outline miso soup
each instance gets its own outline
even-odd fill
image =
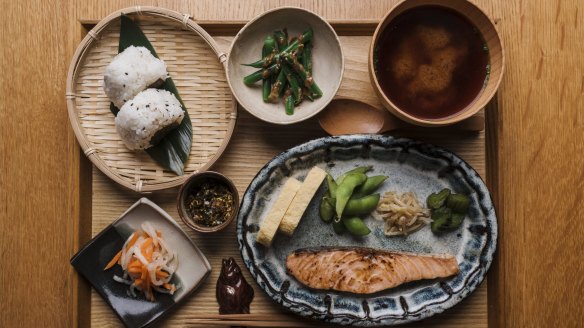
[[[377,78],[384,93],[394,104],[404,111],[416,117],[427,119],[436,119],[448,117],[462,111],[477,98],[486,83],[489,67],[489,56],[486,44],[477,28],[467,19],[456,11],[444,7],[434,6],[422,6],[403,12],[390,22],[380,36],[376,49],[375,65]]]

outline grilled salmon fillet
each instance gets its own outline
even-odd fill
[[[366,248],[320,248],[318,249],[303,249],[297,250],[288,255],[286,262],[287,271],[299,281],[310,288],[326,290],[334,290],[362,294],[371,294],[409,282],[424,279],[445,278],[456,274],[460,271],[455,256],[444,254],[416,254],[396,252]]]

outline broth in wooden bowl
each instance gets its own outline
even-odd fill
[[[378,27],[374,36],[370,56],[370,72],[372,81],[377,92],[385,106],[399,117],[414,124],[434,126],[451,124],[471,116],[483,107],[494,94],[501,79],[503,67],[502,47],[493,25],[488,18],[478,8],[464,0],[449,0],[447,1],[406,1],[399,4],[391,10]]]

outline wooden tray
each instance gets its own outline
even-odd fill
[[[245,322],[245,326],[275,326],[264,321],[253,321],[265,313],[270,320],[279,321],[278,327],[293,327],[324,326],[319,322],[308,320],[286,313],[285,309],[268,298],[255,284],[242,263],[235,234],[235,223],[220,233],[208,236],[191,232],[178,218],[176,210],[176,188],[146,195],[153,201],[170,213],[188,233],[209,259],[213,270],[207,281],[181,306],[162,321],[162,326],[210,326],[210,321],[203,322],[200,318],[211,318],[219,312],[215,296],[215,286],[218,276],[222,258],[234,257],[243,269],[246,278],[257,292],[251,307],[252,316]],[[293,146],[325,135],[314,118],[292,126],[278,126],[262,122],[240,108],[237,125],[232,140],[222,156],[212,168],[232,178],[241,196],[260,168],[275,155]],[[345,56],[346,68],[338,96],[354,98],[377,106],[381,106],[370,84],[367,69],[367,55],[371,36],[378,21],[330,21],[339,35]],[[93,168],[91,183],[91,208],[87,223],[83,217],[79,225],[87,228],[87,239],[101,231],[140,196],[117,185],[99,171]],[[447,128],[435,129],[423,129],[414,127],[391,134],[413,138],[445,147],[453,151],[475,168],[486,181],[486,145],[484,131],[476,132],[455,131]],[[454,308],[425,321],[420,325],[435,327],[487,327],[487,284],[486,279],[474,293]],[[119,320],[98,294],[83,285],[78,294],[77,314],[81,324],[93,327],[120,326]],[[233,37],[245,22],[196,21],[213,36],[222,51],[227,51]],[[81,20],[84,26],[90,29],[96,21]],[[497,106],[495,97],[489,106]]]

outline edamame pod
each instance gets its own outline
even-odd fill
[[[363,236],[368,235],[371,231],[359,217],[352,217],[348,218],[343,218],[342,220],[345,227],[352,235],[357,236]]]
[[[344,209],[343,215],[348,216],[365,215],[370,213],[375,210],[379,202],[380,198],[380,193],[371,195],[356,199],[350,199]]]
[[[429,195],[427,199],[427,206],[432,209],[438,209],[443,206],[447,199],[450,195],[451,193],[450,189],[446,188],[440,191],[440,192]]]
[[[330,198],[332,198],[336,197],[337,184],[334,179],[330,174],[327,174],[326,178],[328,189],[328,194]]]
[[[348,171],[339,176],[336,180],[337,185],[339,185],[343,182],[347,175],[354,173],[363,173],[363,174],[371,170],[373,168],[370,166],[361,166]]]
[[[336,217],[333,220],[332,226],[335,233],[340,235],[344,233],[346,229],[342,220],[341,220]]]
[[[334,206],[329,202],[329,198],[325,196],[321,200],[320,204],[319,209],[320,218],[325,222],[330,222],[334,216],[335,210]]]
[[[364,173],[352,173],[347,175],[343,182],[338,185],[336,193],[336,213],[338,217],[342,218],[344,209],[350,198],[355,188],[359,186],[364,183],[367,178]]]
[[[377,176],[374,176],[368,177],[364,184],[356,189],[353,195],[353,198],[361,198],[365,196],[369,195],[378,188],[387,179],[387,176],[381,175]]]

